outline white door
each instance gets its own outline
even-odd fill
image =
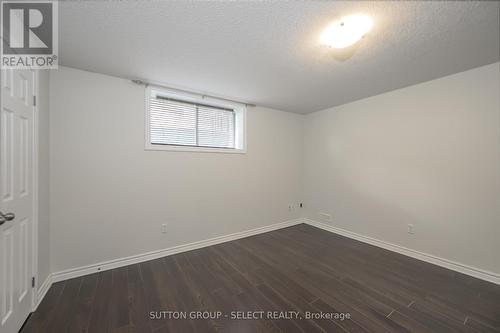
[[[0,218],[0,329],[1,333],[13,333],[17,332],[31,311],[32,299],[32,290],[31,285],[32,267],[33,197],[32,179],[33,175],[33,144],[35,72],[31,70],[9,70],[1,71],[0,150],[0,210],[2,214]]]

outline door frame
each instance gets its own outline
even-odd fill
[[[34,86],[33,90],[35,98],[34,97],[33,115],[32,138],[32,189],[33,193],[32,197],[33,199],[32,234],[32,276],[35,280],[34,286],[31,287],[32,312],[35,311],[38,303],[38,288],[39,284],[38,269],[38,235],[39,191],[39,174],[38,170],[39,168],[38,164],[39,156],[39,105],[39,78],[40,80],[39,70],[34,70]]]

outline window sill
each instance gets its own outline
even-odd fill
[[[159,145],[147,144],[144,150],[153,151],[166,151],[189,152],[213,153],[241,154],[246,154],[246,149],[231,149],[221,148],[201,147],[183,146],[163,145]]]

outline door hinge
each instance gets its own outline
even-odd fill
[[[33,96],[33,106],[36,106],[36,96]]]
[[[36,287],[35,286],[35,277],[32,277],[32,281],[31,285],[32,283],[32,288]]]

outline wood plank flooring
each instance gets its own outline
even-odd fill
[[[32,315],[21,332],[52,333],[107,333],[138,332],[142,333],[187,332],[440,332],[500,332],[500,287],[477,279],[324,231],[308,225],[295,226],[243,239],[57,283],[52,286],[37,311]],[[187,314],[219,312],[229,316],[198,320],[180,319],[150,319],[150,311],[162,318],[162,311],[183,311]],[[246,313],[250,311],[264,311],[264,318],[275,311],[293,311],[299,313],[298,317],[267,319],[231,319],[231,313]],[[319,314],[343,313],[351,319],[305,319],[306,313]]]

